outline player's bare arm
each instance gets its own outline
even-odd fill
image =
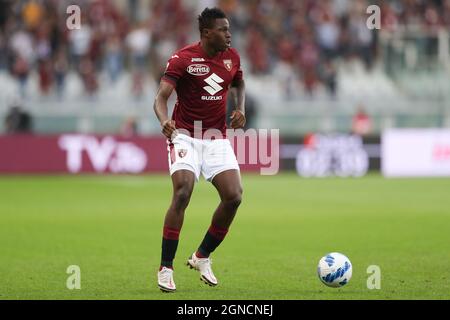
[[[170,119],[168,115],[168,111],[167,102],[174,89],[172,85],[165,81],[161,81],[160,86],[156,95],[154,106],[154,110],[161,125],[161,131],[167,138],[171,139],[172,135],[176,129],[175,125],[175,121]]]
[[[234,129],[242,128],[246,125],[245,108],[245,83],[243,79],[233,83],[231,89],[233,100],[236,106],[231,115],[231,121],[230,126]]]

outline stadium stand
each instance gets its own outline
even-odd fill
[[[156,134],[160,130],[152,109],[156,88],[167,59],[175,49],[198,39],[196,16],[204,6],[221,6],[231,19],[234,46],[241,52],[248,92],[254,97],[258,109],[255,127],[279,128],[289,135],[315,131],[326,132],[330,131],[349,132],[357,107],[362,104],[374,121],[373,129],[376,134],[386,127],[450,127],[450,0],[418,0],[370,1],[381,7],[381,30],[369,30],[366,25],[368,1],[362,0],[331,0],[327,1],[263,0],[239,1],[233,0],[201,1],[178,0],[80,1],[27,0],[14,1],[2,0],[0,4],[0,118],[5,119],[11,106],[19,103],[33,116],[33,131],[39,133],[75,132],[118,133],[129,118],[136,118],[139,134]],[[82,13],[80,30],[68,30],[66,26],[68,4],[79,4]],[[7,131],[3,125],[0,132]]]

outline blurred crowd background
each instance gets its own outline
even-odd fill
[[[235,46],[241,54],[247,85],[250,126],[280,128],[292,134],[310,131],[357,131],[363,134],[377,133],[385,127],[400,126],[450,126],[450,0],[404,0],[382,1],[350,0],[252,0],[244,1],[230,0],[204,1],[182,0],[71,0],[0,0],[0,114],[5,120],[1,131],[10,132],[16,130],[10,119],[25,111],[29,124],[26,130],[45,133],[68,131],[91,132],[112,132],[152,134],[160,131],[152,110],[154,96],[167,60],[175,50],[199,39],[196,16],[206,7],[219,6],[228,14]],[[73,3],[81,7],[81,29],[67,29],[67,7]],[[370,30],[366,23],[370,15],[365,9],[372,4],[380,6],[381,30]]]

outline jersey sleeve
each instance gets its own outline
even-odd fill
[[[176,85],[178,81],[184,74],[186,69],[183,62],[183,59],[181,58],[176,54],[175,53],[168,61],[162,80],[168,82],[174,86],[176,86]]]

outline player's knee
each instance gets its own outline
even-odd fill
[[[187,206],[190,200],[191,195],[191,191],[190,188],[186,187],[180,187],[175,191],[173,199],[174,207],[179,210],[181,209],[185,209]]]
[[[240,205],[242,201],[242,189],[239,189],[229,194],[225,200],[226,206],[230,208],[231,209],[237,209]]]

